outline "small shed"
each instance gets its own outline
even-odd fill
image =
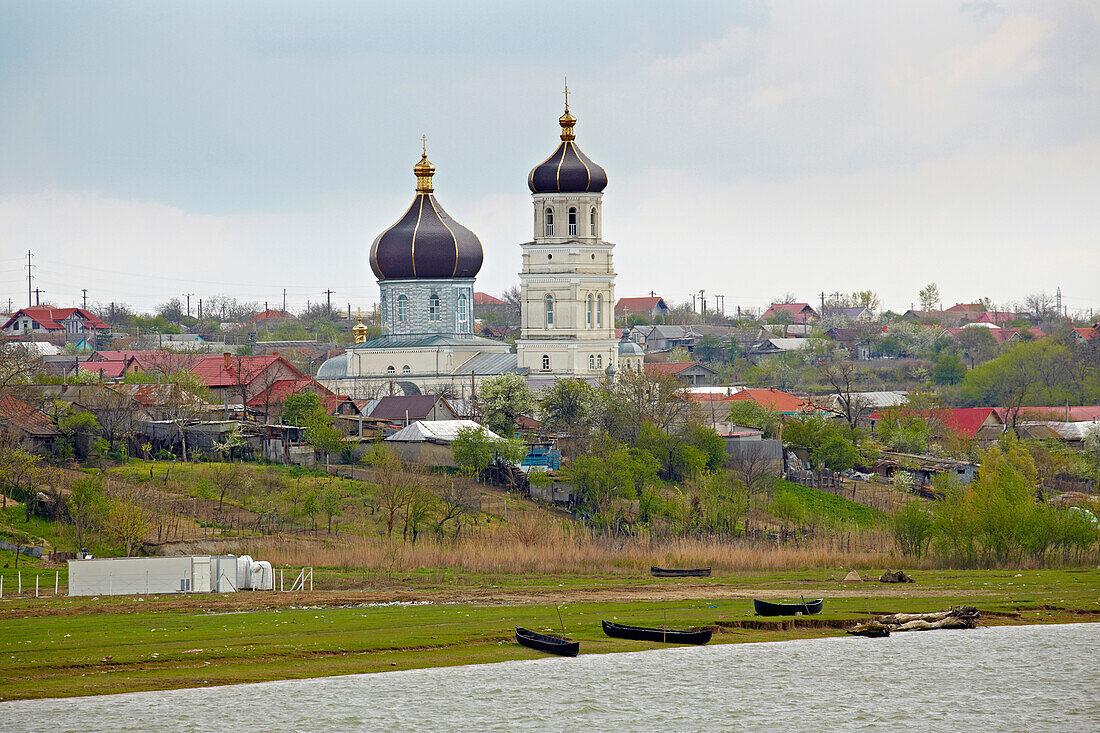
[[[968,484],[975,478],[979,464],[945,457],[911,454],[889,451],[883,451],[874,462],[875,472],[885,477],[890,477],[900,470],[910,472],[917,486],[930,486],[936,475],[947,474],[953,476],[959,483]]]
[[[401,459],[410,462],[428,465],[455,467],[451,445],[463,428],[475,428],[492,439],[502,439],[487,428],[471,420],[436,420],[434,421],[416,421],[388,437],[384,441],[388,448]]]

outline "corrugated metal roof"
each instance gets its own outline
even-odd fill
[[[525,374],[527,369],[518,367],[518,355],[513,353],[478,353],[453,370],[452,375],[471,375],[480,376],[512,373]]]
[[[500,439],[500,437],[488,429],[471,420],[451,420],[447,421],[416,421],[384,440],[396,442],[425,442],[452,443],[458,436],[459,431],[465,428],[476,428],[489,437],[495,439]]]

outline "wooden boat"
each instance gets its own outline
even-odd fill
[[[674,568],[660,568],[655,566],[651,566],[651,575],[655,577],[709,577],[711,574],[711,567],[682,569]]]
[[[678,644],[707,644],[711,638],[713,632],[709,629],[699,630],[673,630],[623,625],[606,621],[602,622],[604,633],[610,637]]]
[[[754,599],[755,614],[762,616],[786,616],[816,614],[821,612],[823,605],[823,599],[818,599],[793,603],[774,603],[757,599]]]
[[[561,636],[541,634],[518,626],[515,629],[515,636],[518,643],[536,650],[559,655],[576,657],[579,652],[579,642],[571,642]]]

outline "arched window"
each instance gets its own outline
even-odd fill
[[[458,304],[458,319],[459,323],[466,323],[468,318],[468,304],[466,292],[459,293]]]
[[[590,211],[590,236],[596,236],[597,232],[597,217],[596,208],[592,207]]]
[[[596,365],[598,369],[602,369],[603,366],[602,361],[602,354],[598,354],[597,357],[596,361]]]
[[[571,206],[568,210],[568,234],[571,236],[577,236],[577,209]]]
[[[553,236],[554,232],[553,210],[548,207],[545,211],[545,236]]]
[[[553,327],[554,323],[554,300],[552,294],[547,294],[545,298],[546,322],[547,327]]]
[[[405,374],[410,374],[411,370],[410,366],[406,364],[402,368],[402,373]]]
[[[589,369],[595,369],[595,356],[591,354],[588,357],[588,363]]]
[[[397,301],[397,321],[400,323],[408,323],[408,299],[406,295],[403,294],[398,296]]]
[[[593,322],[593,298],[592,294],[589,294],[586,299],[586,326],[590,328]]]
[[[430,296],[429,301],[429,320],[433,322],[437,322],[441,320],[441,312],[440,299],[437,293],[433,292]]]
[[[602,326],[602,313],[603,305],[602,294],[598,294],[596,301],[596,323],[597,327]]]
[[[550,371],[550,357],[544,354],[542,357],[542,370],[546,371]]]
[[[386,370],[387,374],[388,374],[392,375],[396,373],[396,369],[393,365],[389,365]]]

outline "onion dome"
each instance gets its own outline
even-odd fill
[[[558,121],[561,127],[561,143],[555,152],[545,161],[534,168],[529,175],[528,184],[532,193],[587,193],[602,192],[608,183],[606,171],[586,156],[576,145],[574,129],[576,118],[569,112],[567,96],[565,111]]]
[[[413,168],[417,180],[416,197],[407,212],[394,224],[375,239],[370,250],[370,266],[379,280],[406,279],[474,278],[483,264],[483,250],[479,239],[473,232],[455,221],[435,200],[432,178],[436,167],[427,159],[425,147],[421,160]]]

